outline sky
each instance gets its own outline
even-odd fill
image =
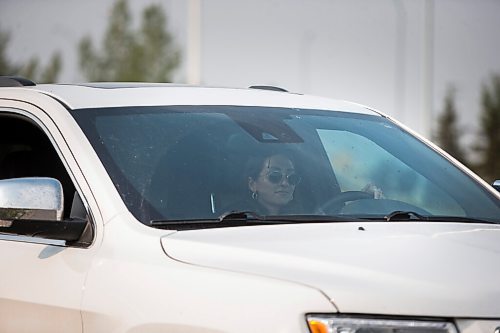
[[[437,116],[443,108],[445,94],[451,85],[455,87],[459,126],[464,133],[463,146],[471,145],[478,130],[481,86],[488,83],[493,73],[500,73],[500,0],[200,0],[201,8],[199,27],[200,84],[212,86],[246,87],[258,84],[276,85],[292,91],[356,102],[379,110],[397,119],[429,138]],[[78,68],[77,45],[82,37],[89,35],[96,46],[100,46],[114,0],[0,0],[0,30],[11,32],[7,54],[12,61],[24,62],[36,55],[44,65],[56,50],[63,54],[63,68],[59,82],[85,82]],[[139,26],[141,11],[150,4],[160,4],[168,18],[168,27],[183,55],[182,63],[175,75],[175,82],[188,83],[188,61],[188,0],[129,0],[134,26]]]

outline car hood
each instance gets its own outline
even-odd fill
[[[300,283],[320,290],[329,297],[340,312],[403,315],[500,318],[500,226],[462,223],[416,223],[412,222],[352,223],[316,223],[285,225],[247,226],[243,227],[182,231],[163,237],[162,244],[165,253],[172,258],[187,263],[263,276]]]

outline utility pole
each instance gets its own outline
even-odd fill
[[[299,59],[300,63],[299,67],[300,75],[300,83],[301,93],[310,93],[310,87],[311,79],[310,81],[311,73],[311,51],[314,38],[315,37],[313,33],[307,30],[302,36],[300,43],[300,50]]]
[[[426,138],[430,139],[432,134],[433,109],[434,69],[434,0],[425,0],[424,6],[425,6],[423,23],[424,27],[423,38],[423,76],[422,80],[423,84],[422,90],[423,96],[422,100],[423,102],[423,133]]]
[[[189,0],[188,5],[188,31],[187,35],[188,39],[187,48],[187,84],[198,85],[201,83],[201,0]]]
[[[395,85],[395,95],[394,104],[395,112],[400,121],[407,122],[405,111],[406,77],[406,25],[407,17],[403,1],[399,0],[395,0],[393,1],[396,12],[396,25],[395,56],[395,60],[396,64],[394,81]]]

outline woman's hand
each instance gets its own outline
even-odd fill
[[[375,185],[371,183],[367,184],[362,190],[364,192],[373,194],[373,198],[376,199],[385,199],[385,197],[382,190],[378,187]]]

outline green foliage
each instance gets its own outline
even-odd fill
[[[56,54],[53,54],[49,63],[41,73],[39,82],[41,83],[45,83],[56,82],[57,80],[58,75],[62,67],[62,62],[61,55],[58,53],[54,53]]]
[[[96,51],[90,38],[86,37],[79,42],[79,61],[81,70],[89,81],[127,81],[170,82],[174,71],[180,63],[180,54],[174,45],[173,38],[166,29],[167,21],[160,5],[151,5],[143,10],[141,28],[137,32],[131,29],[131,19],[126,0],[118,0],[113,7],[109,24],[103,41],[102,52]]]
[[[20,68],[18,72],[20,76],[28,78],[38,83],[52,83],[57,82],[57,78],[60,72],[62,65],[61,55],[58,53],[53,54],[49,63],[44,69],[40,69],[39,62],[37,58],[33,58],[26,64]]]
[[[8,60],[6,55],[6,51],[10,37],[8,32],[0,31],[0,75],[13,75],[18,72],[19,68],[13,64]]]
[[[38,83],[50,83],[57,82],[58,77],[62,67],[62,62],[60,54],[58,53],[53,54],[49,63],[45,68],[41,69],[40,67],[38,58],[33,57],[25,64],[13,64],[7,59],[6,52],[9,40],[9,33],[0,31],[0,75],[22,76],[32,80]]]
[[[438,129],[435,138],[437,144],[455,158],[463,163],[466,163],[465,154],[459,143],[461,132],[458,128],[456,107],[454,102],[455,96],[455,90],[453,87],[449,87],[445,99],[444,109],[438,120]]]
[[[476,147],[477,152],[481,155],[481,161],[478,165],[476,171],[486,180],[490,182],[496,179],[500,179],[500,75],[496,74],[491,77],[491,81],[487,84],[482,86],[481,99],[482,108],[480,118],[480,126],[479,141]]]

